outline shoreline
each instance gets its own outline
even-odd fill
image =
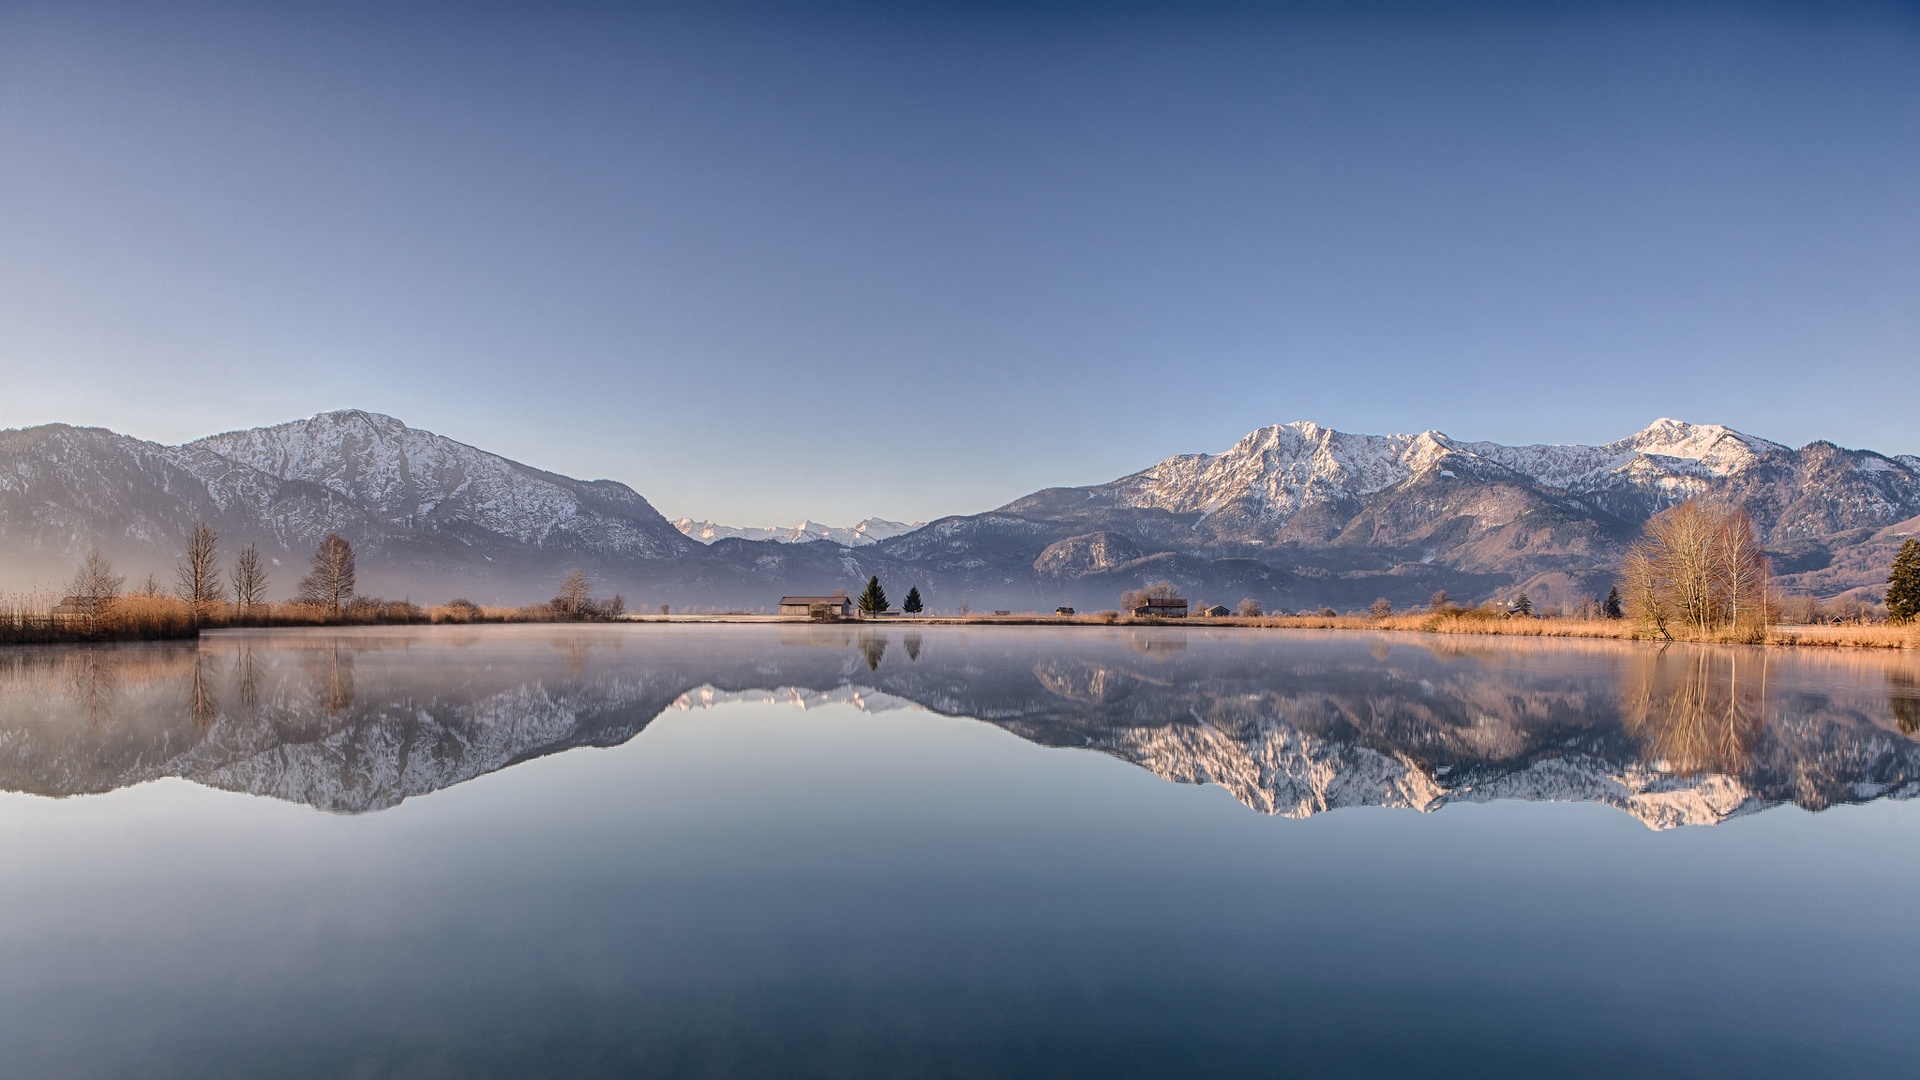
[[[1441,634],[1504,637],[1541,637],[1660,642],[1662,638],[1646,632],[1628,620],[1586,620],[1555,618],[1496,619],[1423,613],[1375,618],[1368,616],[1283,616],[1196,618],[1107,617],[1103,614],[1061,616],[1039,613],[1001,615],[908,615],[816,621],[798,617],[739,613],[627,615],[618,622],[806,625],[870,628],[890,626],[990,626],[1187,627],[1255,629],[1298,629]],[[1716,638],[1673,637],[1669,643],[1761,645],[1796,648],[1920,649],[1920,624],[1898,626],[1883,624],[1777,624],[1768,628],[1765,641],[1739,640],[1730,635]]]
[[[991,627],[1004,626],[1326,630],[1333,631],[1661,642],[1660,638],[1625,620],[1581,620],[1557,618],[1498,619],[1428,614],[1388,616],[1284,616],[1193,618],[1110,617],[1104,614],[1061,616],[1042,613],[890,616],[817,621],[800,617],[749,613],[630,615],[610,620],[565,620],[492,616],[475,619],[240,620],[201,627],[174,626],[89,633],[59,628],[0,641],[0,646],[57,646],[193,640],[205,633],[232,630],[310,630],[531,625],[558,626],[611,626],[631,624],[830,626],[854,629],[937,626]],[[1764,640],[1672,637],[1675,644],[1738,644],[1803,649],[1920,650],[1920,625],[1855,624],[1770,626]]]

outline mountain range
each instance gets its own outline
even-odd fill
[[[779,537],[664,516],[631,487],[609,480],[581,481],[518,463],[375,413],[349,410],[167,446],[99,429],[56,424],[0,432],[0,588],[53,587],[95,543],[136,579],[150,571],[165,581],[194,521],[213,524],[226,551],[254,542],[271,561],[274,593],[289,594],[313,548],[328,531],[346,536],[359,551],[363,592],[437,600],[460,595],[486,603],[543,599],[568,568],[583,567],[603,592],[622,592],[635,604],[768,610],[781,593],[855,589],[876,574],[896,597],[916,585],[933,608],[1113,608],[1121,591],[1165,578],[1196,599],[1228,603],[1250,596],[1269,610],[1362,607],[1378,596],[1407,607],[1442,589],[1465,601],[1527,592],[1540,604],[1605,594],[1619,557],[1650,515],[1689,496],[1730,500],[1748,509],[1761,529],[1783,588],[1824,596],[1878,587],[1901,540],[1920,531],[1920,460],[1817,442],[1795,449],[1719,426],[1660,420],[1630,437],[1600,446],[1515,446],[1455,440],[1438,432],[1385,436],[1346,434],[1303,421],[1257,429],[1220,454],[1179,455],[1100,486],[1044,489],[984,513],[950,516],[916,527],[873,518],[840,534],[809,522]]]

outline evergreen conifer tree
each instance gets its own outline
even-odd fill
[[[1605,616],[1609,619],[1619,619],[1624,617],[1623,607],[1617,586],[1611,588],[1604,605]]]
[[[1532,603],[1526,594],[1522,593],[1513,604],[1510,610],[1513,614],[1524,617],[1532,617]]]
[[[873,614],[887,610],[888,600],[876,576],[872,576],[858,600],[858,609],[864,614]]]
[[[923,604],[917,587],[912,587],[909,591],[902,605],[903,612],[910,614],[917,614],[923,611]]]
[[[1909,622],[1920,616],[1920,538],[1908,538],[1902,545],[1893,562],[1885,598],[1890,621],[1901,623]]]

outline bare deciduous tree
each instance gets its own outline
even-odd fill
[[[336,613],[353,598],[356,587],[356,569],[354,552],[349,542],[336,533],[328,533],[313,554],[310,573],[299,582],[298,597],[301,602],[327,606]]]
[[[1640,623],[1669,637],[1675,627],[1688,635],[1706,637],[1729,631],[1750,636],[1762,635],[1774,618],[1768,593],[1769,568],[1751,517],[1735,506],[1688,501],[1655,516],[1622,563],[1622,583],[1627,609]]]
[[[175,570],[178,594],[192,606],[195,619],[201,618],[208,607],[222,600],[225,594],[217,559],[217,532],[205,522],[197,522],[189,534],[185,554]]]
[[[1713,557],[1718,603],[1723,606],[1725,624],[1737,630],[1744,626],[1756,626],[1763,629],[1772,622],[1768,592],[1770,568],[1755,525],[1745,511],[1732,507],[1724,507],[1716,523],[1713,540]]]
[[[1244,598],[1238,603],[1237,613],[1240,617],[1253,618],[1261,617],[1264,613],[1261,604],[1252,598]]]
[[[590,585],[583,570],[575,569],[566,575],[550,604],[557,616],[564,619],[580,618],[590,614],[592,603]]]
[[[235,594],[235,600],[243,615],[266,603],[266,591],[269,580],[257,546],[250,544],[238,554],[230,575]]]
[[[88,608],[87,613],[90,617],[98,617],[112,601],[118,597],[125,580],[123,576],[114,573],[111,562],[99,547],[95,545],[81,563],[69,586],[72,595]]]
[[[1148,584],[1143,589],[1123,591],[1121,602],[1121,609],[1126,612],[1131,612],[1144,605],[1148,599],[1177,599],[1181,596],[1178,587],[1168,580],[1160,580]]]

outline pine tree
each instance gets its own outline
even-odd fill
[[[874,614],[887,610],[888,600],[876,576],[872,576],[858,601],[858,609],[864,614]]]
[[[1617,586],[1611,588],[1604,605],[1604,614],[1609,619],[1620,619],[1624,617],[1624,610]]]
[[[1908,538],[1902,545],[1893,562],[1885,598],[1890,621],[1901,623],[1909,622],[1920,616],[1920,538]]]
[[[1513,604],[1510,610],[1512,614],[1522,617],[1532,617],[1532,603],[1526,594],[1522,593]]]
[[[902,605],[903,612],[910,614],[918,614],[924,610],[922,601],[917,587],[912,587],[909,591]]]

